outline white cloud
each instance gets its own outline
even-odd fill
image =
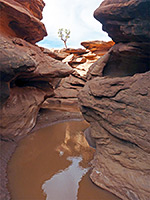
[[[102,1],[103,0],[45,0],[43,1],[47,4],[46,5],[43,12],[43,23],[45,24],[48,34],[48,35],[41,43],[40,41],[40,45],[49,47],[53,47],[58,46],[63,47],[63,44],[58,35],[57,33],[59,28],[66,28],[71,30],[70,40],[69,38],[67,42],[67,43],[69,47],[80,47],[80,43],[83,41],[90,40],[96,40],[94,39],[107,41],[111,39],[107,36],[107,33],[103,32],[101,28],[102,27],[100,23],[93,17],[93,13],[95,9],[99,6]]]

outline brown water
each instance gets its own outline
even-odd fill
[[[20,142],[9,164],[8,169],[8,176],[9,182],[8,187],[11,194],[12,200],[117,200],[119,199],[110,193],[99,188],[90,181],[89,174],[89,163],[92,158],[94,153],[94,149],[90,148],[84,137],[83,132],[88,126],[87,123],[82,121],[78,122],[72,121],[73,122],[68,122],[56,124],[46,128],[44,128],[28,136],[21,141]]]

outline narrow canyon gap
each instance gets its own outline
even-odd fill
[[[44,0],[0,0],[0,77],[1,81],[0,92],[0,138],[0,199],[4,200],[11,199],[8,188],[7,169],[7,164],[16,148],[23,138],[37,130],[55,123],[73,120],[85,120],[91,125],[85,132],[86,137],[91,145],[96,148],[96,152],[92,161],[92,169],[83,178],[84,183],[79,190],[85,185],[89,183],[88,175],[97,186],[109,191],[124,200],[149,200],[150,194],[150,92],[150,11],[150,0],[104,0],[102,4],[94,11],[94,17],[103,24],[103,31],[106,31],[113,41],[108,42],[100,41],[84,41],[80,44],[85,48],[76,49],[72,48],[58,50],[39,47],[36,43],[44,38],[47,34],[46,28],[42,22],[42,11],[45,5]],[[78,197],[83,200],[84,196]],[[80,158],[77,162],[78,165]]]

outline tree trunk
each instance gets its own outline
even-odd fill
[[[67,45],[65,40],[64,43],[65,47],[67,50]]]

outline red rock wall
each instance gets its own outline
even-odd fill
[[[103,27],[103,30],[107,32],[110,37],[116,42],[129,42],[133,41],[140,42],[149,42],[150,38],[150,25],[149,20],[150,14],[149,10],[150,4],[149,0],[114,0],[104,0],[101,5],[94,13],[95,18],[102,23]]]
[[[44,1],[42,0],[20,0],[22,1],[18,0],[14,0],[17,2],[21,4],[23,8],[24,7],[28,9],[28,12],[29,10],[32,14],[32,15],[41,20],[42,18],[42,12],[45,5]]]
[[[40,20],[42,17],[42,10],[44,5],[43,1],[34,1],[36,0],[28,1],[0,0],[0,5],[2,13],[0,39],[0,58],[1,64],[0,68],[1,82],[1,91],[0,95],[1,101],[1,107],[0,130],[1,138],[7,140],[16,138],[24,135],[32,129],[35,124],[38,111],[42,102],[48,97],[53,96],[55,86],[60,78],[67,76],[72,72],[72,68],[61,62],[56,60],[45,54],[42,51],[39,47],[33,44],[41,39],[47,34],[44,26]]]
[[[103,24],[103,28],[116,43],[105,55],[90,67],[87,77],[89,81],[85,85],[81,91],[79,97],[80,106],[84,117],[91,125],[88,131],[88,137],[95,141],[96,153],[93,162],[93,169],[91,175],[92,181],[99,186],[115,194],[125,200],[149,200],[150,194],[150,175],[149,171],[150,161],[150,78],[150,29],[150,14],[149,10],[150,4],[149,0],[114,0],[116,1],[105,0],[95,12],[95,17]]]
[[[1,15],[0,20],[0,26],[1,34],[2,34],[9,37],[18,37],[23,39],[33,44],[43,39],[47,34],[44,24],[39,20],[42,19],[42,12],[41,12],[44,6],[44,5],[43,1],[25,1],[5,0],[0,0]]]
[[[61,77],[66,77],[72,72],[72,68],[61,62],[56,60],[45,54],[42,51],[35,43],[47,35],[45,27],[41,21],[42,17],[42,11],[44,4],[42,0],[33,0],[29,1],[19,0],[0,0],[0,74],[1,81],[0,86],[1,89],[0,94],[0,142],[2,151],[0,153],[0,181],[0,199],[11,199],[7,187],[7,170],[6,172],[7,163],[16,145],[16,141],[29,133],[35,125],[37,117],[37,115],[41,105],[47,97],[51,97],[54,93],[54,89]]]

